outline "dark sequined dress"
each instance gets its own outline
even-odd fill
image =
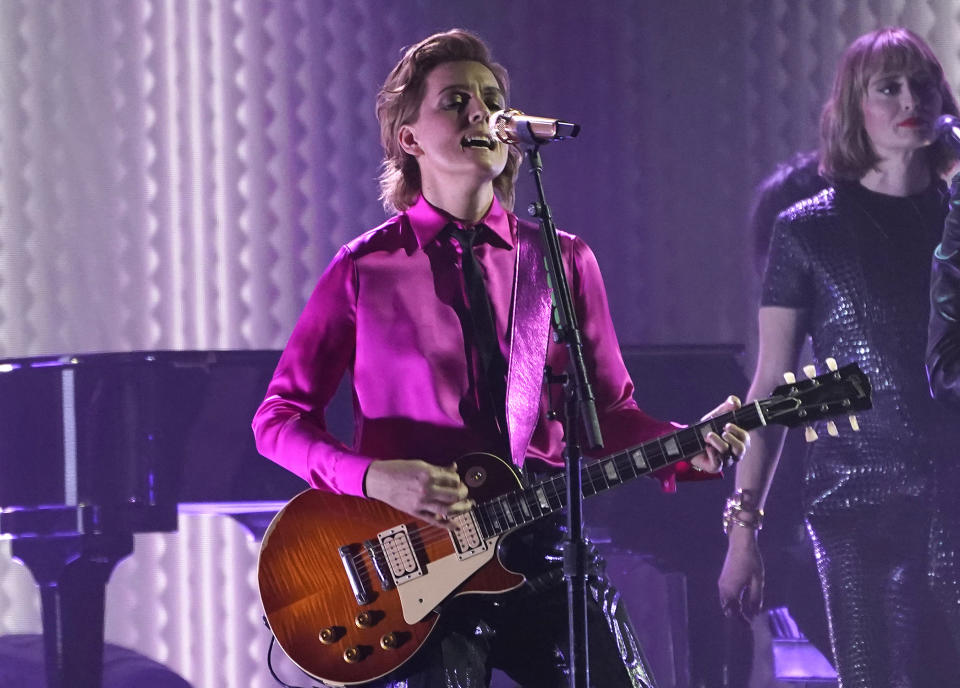
[[[919,639],[931,575],[944,598],[960,598],[954,549],[944,534],[941,510],[956,509],[960,499],[954,488],[960,423],[930,398],[924,367],[929,297],[929,265],[942,229],[946,208],[946,187],[939,183],[911,197],[892,197],[867,190],[858,183],[841,183],[783,212],[775,227],[761,304],[801,309],[819,371],[830,356],[841,365],[855,360],[869,376],[873,387],[873,409],[858,415],[860,433],[843,428],[839,438],[828,438],[823,427],[817,427],[822,439],[812,445],[805,458],[803,498],[831,624],[833,644],[844,688],[929,685],[914,670],[923,640]]]

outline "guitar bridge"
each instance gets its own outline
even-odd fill
[[[478,523],[473,510],[456,516],[451,519],[455,526],[455,530],[449,534],[458,557],[461,561],[487,550],[487,543],[480,532]]]
[[[346,545],[339,548],[338,552],[345,570],[347,577],[358,604],[365,605],[373,601],[373,593],[366,586],[357,566],[356,548],[350,545]]]

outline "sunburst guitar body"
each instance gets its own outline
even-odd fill
[[[564,508],[567,498],[564,474],[524,487],[511,466],[494,455],[475,453],[457,459],[458,472],[476,506],[452,519],[455,531],[435,527],[378,501],[345,496],[314,489],[299,493],[275,516],[263,539],[258,566],[260,596],[268,624],[286,655],[309,676],[330,685],[358,685],[383,677],[405,665],[429,639],[446,600],[464,594],[496,594],[521,586],[523,576],[502,566],[497,549],[503,536]],[[581,469],[581,491],[586,498],[704,451],[706,435],[732,422],[748,430],[769,424],[792,426],[870,408],[870,382],[854,363],[801,382],[791,378],[770,397],[606,457],[585,463]],[[828,422],[830,434],[836,433],[832,420]]]

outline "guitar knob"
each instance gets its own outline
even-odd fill
[[[337,639],[337,635],[336,630],[332,627],[325,627],[319,631],[319,639],[323,645],[328,645],[335,643]]]
[[[848,417],[852,430],[856,432],[860,431],[859,421],[855,415],[851,414]]]
[[[375,622],[374,617],[369,611],[363,611],[358,613],[355,619],[355,625],[359,628],[369,628],[373,626]]]
[[[803,367],[803,371],[806,376],[811,379],[816,377],[816,368],[813,364],[809,364]]]
[[[357,663],[361,660],[362,656],[361,651],[359,647],[354,646],[346,649],[343,653],[343,659],[346,663],[351,664]]]
[[[825,363],[829,371],[834,372],[838,371],[838,365],[836,361],[833,357],[829,357],[825,359]]]
[[[783,374],[783,377],[786,383],[791,385],[796,384],[796,375],[792,372],[788,371]]]
[[[476,488],[481,486],[486,482],[487,476],[487,472],[485,468],[481,466],[473,466],[465,474],[464,481],[467,486],[471,488]]]
[[[818,435],[815,429],[811,426],[807,426],[805,429],[805,441],[809,443],[818,440]]]
[[[826,425],[828,434],[832,437],[838,437],[839,433],[834,420],[829,420]]]
[[[380,637],[380,645],[382,649],[387,650],[396,649],[399,645],[399,639],[396,633],[390,632]]]

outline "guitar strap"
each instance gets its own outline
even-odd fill
[[[506,412],[510,450],[513,463],[522,468],[527,448],[539,418],[546,354],[551,328],[551,295],[545,262],[545,253],[538,225],[517,219],[518,247],[514,277],[513,305],[506,391]]]

